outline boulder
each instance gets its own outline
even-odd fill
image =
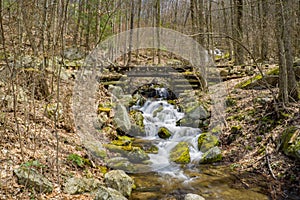
[[[216,162],[221,160],[222,158],[221,150],[217,147],[213,147],[203,154],[201,160],[200,158],[200,163],[204,164]]]
[[[172,133],[171,135],[170,129],[169,131],[166,127],[161,127],[158,131],[158,136],[163,139],[169,139],[167,138],[171,137]]]
[[[136,169],[135,165],[130,162],[127,158],[121,157],[113,157],[115,158],[111,158],[106,161],[108,167],[114,169],[127,171],[125,172],[131,172],[136,171]]]
[[[198,119],[202,120],[206,119],[210,117],[210,113],[201,105],[197,104],[196,105],[190,106],[186,109],[186,113],[189,118],[194,119]]]
[[[64,192],[70,194],[80,194],[86,192],[90,192],[96,190],[101,184],[101,182],[97,179],[93,178],[75,177],[73,178],[68,179],[64,185]]]
[[[111,188],[107,188],[103,186],[100,186],[97,191],[95,195],[95,196],[94,200],[126,200],[128,199],[124,197],[121,193],[116,190]]]
[[[201,196],[196,194],[194,194],[188,193],[190,194],[186,194],[184,200],[204,200],[206,199]]]
[[[112,141],[111,143],[118,146],[126,146],[131,145],[131,144],[134,139],[135,138],[133,138],[126,136],[118,136],[117,139]]]
[[[281,143],[280,147],[283,152],[288,156],[294,157],[295,159],[300,160],[300,129],[296,127],[290,127],[286,128],[281,137]]]
[[[186,164],[190,162],[189,146],[187,142],[180,142],[171,150],[170,155],[170,160],[176,163],[181,164]]]
[[[116,106],[115,113],[114,122],[115,122],[117,129],[118,127],[121,131],[128,132],[131,128],[131,124],[129,116],[125,106],[119,104]]]
[[[205,132],[201,134],[198,138],[198,149],[203,152],[205,152],[214,147],[218,145],[219,143],[218,137],[215,137],[217,136],[210,134],[212,133]]]
[[[269,86],[270,87],[277,87],[279,82],[279,77],[276,70],[277,69],[273,70],[272,70],[265,75],[264,78],[260,74],[253,77],[236,85],[237,88],[246,89],[264,89],[268,88],[266,86],[267,83]]]
[[[130,95],[120,95],[120,97],[119,102],[123,105],[127,107],[130,107],[134,105],[134,100],[132,96]]]
[[[18,177],[18,182],[23,185],[26,185],[27,187],[34,188],[36,192],[43,192],[48,193],[52,192],[53,188],[53,186],[51,182],[41,174],[34,169],[31,168],[31,169],[28,167],[22,166],[19,168],[14,170],[15,175]]]
[[[132,178],[127,175],[124,171],[120,170],[113,170],[105,174],[105,183],[107,186],[112,188],[118,191],[123,195],[128,198],[131,194],[132,189],[134,185],[134,182]]]
[[[122,96],[124,95],[124,92],[122,88],[118,86],[110,85],[109,84],[108,91],[110,92],[117,98],[119,99],[123,97]]]
[[[144,129],[144,117],[142,112],[137,110],[132,110],[130,113],[130,115],[132,119],[135,123],[136,125],[140,127],[140,129]]]
[[[129,161],[133,162],[134,163],[140,163],[144,161],[149,160],[150,158],[147,153],[140,148],[138,147],[133,147],[132,151],[129,152],[128,157]]]

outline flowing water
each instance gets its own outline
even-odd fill
[[[198,164],[202,154],[198,149],[197,142],[198,137],[201,133],[201,129],[188,127],[176,126],[176,122],[184,117],[184,113],[180,112],[177,107],[168,103],[165,99],[167,98],[167,91],[163,89],[157,89],[160,98],[150,98],[145,102],[143,106],[135,106],[131,109],[136,109],[143,112],[146,136],[141,139],[149,141],[158,147],[158,154],[149,154],[152,171],[138,174],[133,174],[137,188],[134,190],[130,199],[184,199],[184,195],[188,193],[193,193],[202,195],[207,199],[269,199],[264,195],[258,192],[262,189],[258,188],[250,190],[233,186],[237,179],[231,175],[227,168]],[[189,143],[189,151],[191,159],[190,164],[184,165],[180,165],[169,161],[169,156],[170,152],[178,143],[183,141]],[[166,128],[173,134],[167,139],[163,139],[159,137],[157,133],[162,126]]]

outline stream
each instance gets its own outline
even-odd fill
[[[208,199],[250,199],[269,199],[263,193],[263,189],[266,185],[260,186],[255,185],[250,187],[239,180],[239,178],[232,174],[229,167],[208,165],[202,165],[198,164],[202,154],[198,149],[198,145],[197,140],[202,131],[198,128],[181,126],[177,126],[176,122],[184,117],[184,113],[179,111],[178,107],[170,104],[165,100],[168,94],[166,90],[158,87],[157,92],[160,98],[148,98],[146,102],[141,106],[133,106],[131,109],[142,111],[144,119],[145,136],[137,139],[150,142],[158,148],[158,152],[154,154],[149,154],[151,168],[150,172],[131,174],[135,181],[136,187],[130,199],[134,200],[139,199],[184,199],[184,196],[189,193],[198,194]],[[170,161],[170,154],[176,145],[182,142],[188,143],[190,162],[187,164],[178,164]],[[163,138],[159,137],[158,132],[163,127],[170,131],[171,136],[167,138]],[[261,177],[255,177],[256,181]],[[246,175],[247,179],[251,177]]]

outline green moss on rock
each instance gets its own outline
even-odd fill
[[[171,161],[180,164],[186,164],[190,162],[189,146],[188,143],[184,142],[180,142],[171,150],[170,155],[170,157],[169,157]]]
[[[202,133],[198,138],[198,148],[200,151],[205,152],[214,147],[218,145],[219,143],[219,142],[218,138],[210,133],[206,132]]]
[[[172,134],[171,133],[166,127],[161,127],[158,132],[158,136],[163,139],[169,139],[167,138],[171,137]]]
[[[117,146],[126,146],[131,145],[131,144],[134,139],[135,138],[133,138],[126,136],[118,136],[117,139],[112,141],[111,143]]]
[[[255,81],[260,80],[262,79],[262,75],[258,75],[254,76],[254,77],[240,83],[236,85],[236,88],[247,89],[245,88],[249,87],[249,85]]]

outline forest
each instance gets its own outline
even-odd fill
[[[300,0],[25,0],[0,0],[0,199],[44,199],[151,200],[197,200],[238,199],[242,200],[281,199],[300,199]]]

